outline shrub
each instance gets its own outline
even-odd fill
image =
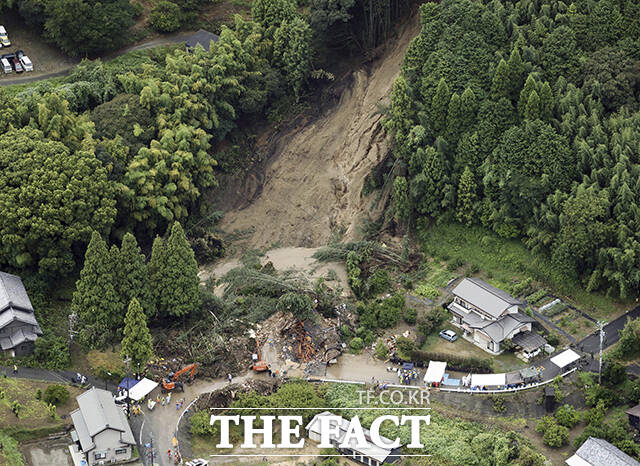
[[[375,354],[378,359],[383,360],[387,360],[389,356],[389,351],[386,345],[382,339],[378,339],[376,346]]]
[[[132,8],[132,13],[134,18],[139,18],[142,14],[144,10],[144,6],[141,2],[137,1],[136,1],[131,4]]]
[[[407,308],[404,313],[403,318],[406,323],[410,325],[415,325],[417,321],[417,312],[416,310],[411,308]]]
[[[189,420],[190,424],[190,431],[192,435],[204,436],[213,434],[213,429],[210,423],[210,414],[207,410],[203,410],[195,413],[191,416]]]
[[[182,11],[178,5],[170,1],[162,0],[152,10],[150,16],[150,22],[153,29],[159,32],[174,32],[180,28],[182,20]]]
[[[377,269],[367,280],[365,286],[365,291],[367,296],[372,297],[379,295],[387,291],[391,288],[391,278],[388,272],[382,269]]]
[[[355,352],[360,352],[364,347],[364,343],[361,337],[355,337],[351,340],[350,345],[350,349]]]
[[[348,339],[352,337],[353,335],[353,333],[348,325],[344,324],[343,324],[340,329],[341,330],[341,334],[344,339]]]
[[[48,334],[36,340],[34,344],[34,357],[37,363],[50,369],[64,369],[68,367],[70,363],[70,357],[67,343],[64,338],[60,337],[52,336]]]
[[[569,428],[573,428],[580,420],[580,415],[578,411],[571,405],[565,404],[557,410],[555,414],[555,418],[558,424],[565,427]]]
[[[555,419],[550,416],[545,416],[536,426],[536,431],[543,435],[543,443],[551,447],[560,447],[568,442],[568,429],[565,427],[557,424]]]
[[[396,346],[399,356],[405,358],[412,359],[412,355],[416,350],[416,344],[411,340],[407,338],[403,337],[398,337],[396,340]]]
[[[50,404],[57,406],[61,405],[67,402],[70,398],[70,394],[67,388],[63,386],[58,384],[54,384],[47,387],[44,393],[43,400],[45,403]]]
[[[627,379],[626,371],[625,366],[619,363],[615,362],[613,363],[608,363],[605,367],[602,373],[602,378],[604,383],[609,386],[614,387],[623,384]]]
[[[492,397],[493,407],[494,411],[501,414],[505,412],[507,408],[506,408],[504,400],[504,397],[499,395],[493,395]]]
[[[427,298],[431,300],[434,300],[440,296],[440,291],[430,284],[426,283],[424,284],[419,284],[415,289],[415,293],[419,295]]]
[[[464,372],[489,373],[492,371],[492,362],[490,358],[482,359],[471,357],[464,357],[448,354],[434,352],[430,352],[418,350],[414,350],[409,356],[411,361],[416,362],[426,362],[434,360],[447,362],[448,366],[451,370],[456,370]]]

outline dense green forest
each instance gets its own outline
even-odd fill
[[[422,32],[414,40],[404,60],[401,76],[395,81],[387,127],[395,133],[395,156],[398,176],[394,180],[395,215],[398,222],[425,231],[430,221],[458,221],[468,225],[480,224],[507,238],[519,238],[535,252],[549,255],[553,268],[549,278],[558,282],[581,280],[588,290],[602,290],[628,298],[640,292],[640,155],[640,116],[637,96],[640,82],[640,4],[634,0],[577,0],[571,3],[554,0],[483,1],[443,0],[441,4],[429,3],[421,5]]]

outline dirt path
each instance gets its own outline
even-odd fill
[[[267,167],[259,194],[244,209],[228,211],[219,226],[225,231],[252,231],[246,242],[247,246],[263,248],[276,244],[290,246],[313,247],[327,244],[334,233],[344,233],[343,239],[351,239],[357,236],[357,228],[365,216],[377,217],[384,206],[384,200],[376,204],[375,197],[361,198],[361,192],[365,176],[389,153],[390,141],[381,125],[383,116],[379,110],[390,92],[409,43],[419,32],[417,14],[390,44],[388,50],[380,60],[372,65],[372,73],[362,69],[353,73],[350,85],[340,95],[339,102],[310,124],[302,123],[277,135],[275,142],[271,141],[258,148],[273,154]]]

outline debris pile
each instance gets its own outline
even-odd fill
[[[338,319],[325,318],[317,313],[315,321],[303,321],[294,317],[289,313],[278,312],[262,323],[257,332],[259,341],[263,342],[262,352],[263,358],[271,368],[282,369],[309,364],[316,367],[308,369],[313,373],[321,372],[320,366],[338,357],[343,352],[339,330]],[[304,373],[309,373],[306,369]]]
[[[220,408],[229,407],[233,401],[237,398],[238,394],[242,393],[255,392],[261,395],[269,395],[275,392],[280,385],[280,380],[270,378],[268,379],[250,379],[244,382],[230,384],[220,389],[201,395],[196,402],[194,411],[205,409],[212,407]]]

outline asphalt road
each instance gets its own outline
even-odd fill
[[[104,60],[109,60],[133,51],[141,50],[183,42],[194,33],[192,32],[186,33],[182,32],[173,35],[160,37],[137,45],[131,46],[102,56],[93,58],[100,58]],[[9,79],[4,79],[0,80],[0,86],[6,86],[29,83],[61,76],[66,76],[76,66],[74,65],[56,72],[39,75],[31,75],[28,73],[23,73],[21,76]]]
[[[627,319],[640,317],[640,305],[607,324],[604,328],[605,332],[604,345],[604,349],[614,344],[618,341],[620,336],[619,333],[624,327],[626,325]],[[577,344],[578,349],[579,349],[586,353],[595,353],[599,352],[599,332],[596,332],[588,336]]]

